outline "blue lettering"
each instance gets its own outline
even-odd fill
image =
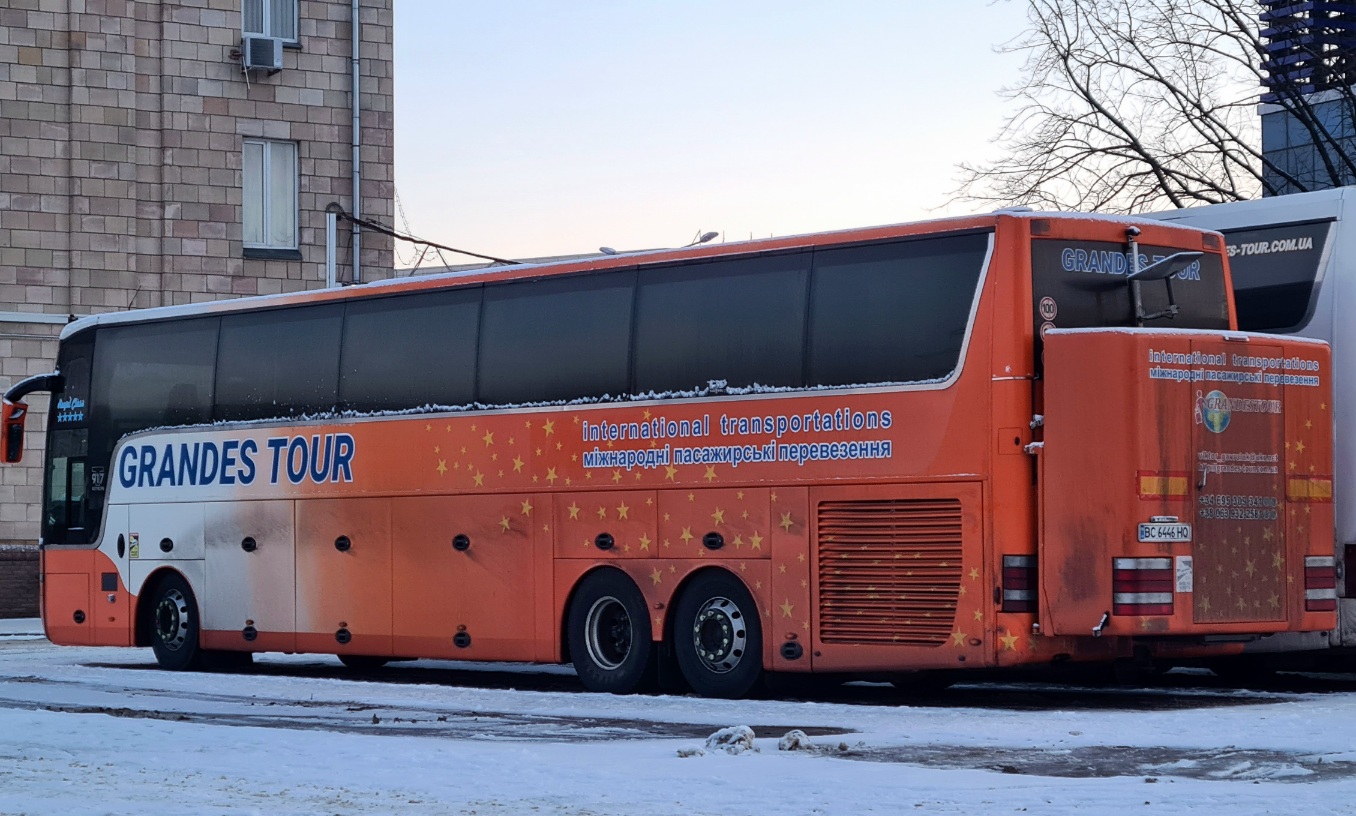
[[[324,483],[329,474],[331,454],[334,446],[334,435],[328,434],[323,437],[323,460],[321,456],[322,447],[321,436],[311,436],[311,443],[309,475],[312,481],[318,484]]]
[[[273,437],[268,440],[267,445],[272,454],[272,459],[270,480],[270,484],[277,484],[279,480],[279,469],[282,451],[286,446],[288,441],[286,437]]]
[[[207,485],[212,483],[216,480],[220,463],[220,454],[216,444],[210,441],[202,443],[202,451],[200,477],[199,484]]]
[[[121,486],[126,490],[134,487],[137,476],[137,460],[138,452],[135,446],[126,446],[122,451],[119,458],[118,472]]]
[[[334,465],[330,481],[335,482],[353,482],[352,467],[352,460],[357,450],[352,436],[346,433],[336,435],[334,449]]]
[[[287,464],[287,474],[292,485],[300,484],[307,472],[307,449],[305,437],[293,437],[288,445]]]
[[[152,446],[146,445],[141,447],[140,456],[140,467],[137,482],[137,486],[142,487],[153,486],[154,477],[153,472],[156,454],[155,450]]]
[[[175,486],[175,479],[173,453],[173,445],[167,443],[164,448],[156,478],[155,485],[157,487],[167,483],[171,486]]]
[[[220,483],[224,485],[235,484],[235,475],[231,472],[236,465],[236,461],[235,454],[239,446],[239,440],[225,440],[222,445]]]
[[[198,465],[200,453],[200,446],[195,444],[191,446],[183,443],[180,447],[180,454],[178,474],[178,485],[198,485]]]
[[[236,475],[241,485],[251,485],[255,477],[255,465],[253,457],[258,451],[258,444],[252,439],[245,439],[240,446],[240,462],[243,469]]]

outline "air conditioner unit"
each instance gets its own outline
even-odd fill
[[[276,71],[282,69],[283,40],[278,38],[248,35],[242,38],[241,48],[242,62],[244,70],[263,70]]]

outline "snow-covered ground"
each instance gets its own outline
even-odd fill
[[[42,639],[33,621],[0,621],[0,814],[569,814],[862,814],[1107,813],[1356,814],[1356,680],[1333,679],[1317,691],[1233,691],[1202,683],[1132,691],[998,684],[968,686],[914,703],[881,688],[809,702],[782,700],[716,701],[670,696],[617,697],[584,693],[566,670],[406,663],[366,681],[345,675],[332,658],[266,655],[249,674],[170,674],[153,669],[149,650],[58,648]],[[724,726],[753,726],[759,751],[733,754],[705,747],[706,736]],[[812,751],[779,752],[778,738],[795,727],[809,732]]]

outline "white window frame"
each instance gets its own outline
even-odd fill
[[[299,201],[300,151],[296,141],[247,138],[242,141],[242,207],[241,216],[243,247],[247,249],[282,250],[299,250],[298,234],[299,230]],[[274,213],[272,197],[269,193],[268,185],[272,175],[272,147],[284,144],[292,149],[292,167],[290,212],[292,221],[290,242],[272,242]],[[248,219],[247,211],[251,204],[244,195],[247,174],[251,172],[246,156],[245,145],[260,145],[260,165],[258,169],[262,211],[261,217],[263,242],[251,242],[244,233]]]
[[[299,0],[241,0],[242,22],[242,35],[273,37],[281,39],[286,43],[297,44],[299,24]],[[274,18],[276,13],[287,14],[290,9],[291,19],[291,36],[275,31]],[[253,27],[260,30],[251,30],[252,9],[258,15],[259,25]]]

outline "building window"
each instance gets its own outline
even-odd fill
[[[243,243],[245,248],[293,250],[297,248],[297,190],[298,186],[297,145],[291,142],[248,139],[244,141],[243,164]]]
[[[297,42],[298,0],[242,0],[242,34],[279,38],[289,42]]]

